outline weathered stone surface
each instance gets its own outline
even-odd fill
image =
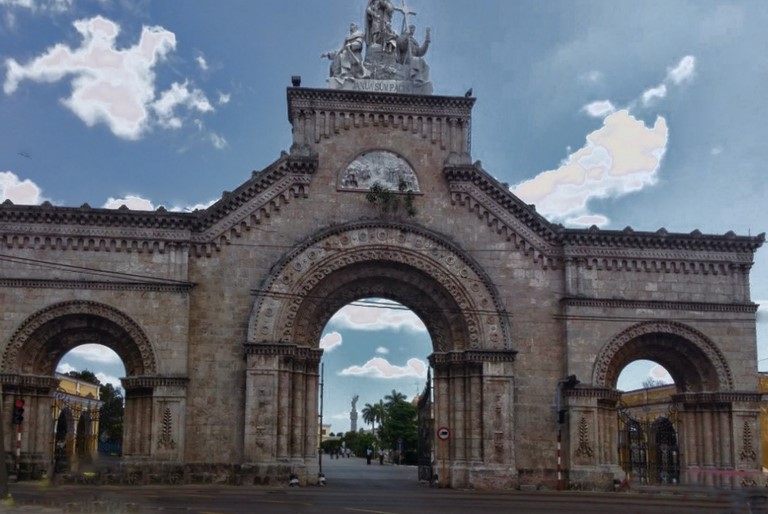
[[[0,269],[0,356],[5,413],[16,394],[36,397],[39,407],[28,416],[45,418],[56,359],[85,340],[111,346],[127,364],[126,457],[136,480],[160,482],[161,465],[183,467],[183,482],[275,483],[295,472],[307,484],[316,480],[317,397],[320,331],[335,310],[360,297],[386,297],[403,303],[422,317],[432,336],[436,425],[451,427],[446,477],[451,486],[502,487],[555,485],[557,420],[555,393],[562,378],[575,373],[582,383],[564,396],[563,457],[570,481],[601,488],[616,475],[616,377],[634,359],[650,358],[666,366],[676,380],[689,423],[718,429],[705,437],[726,436],[733,451],[686,453],[687,478],[699,467],[758,469],[759,438],[746,436],[757,429],[755,307],[749,296],[749,267],[764,238],[565,229],[549,223],[471,161],[468,143],[473,99],[290,88],[287,107],[293,128],[292,150],[205,210],[191,213],[113,211],[85,208],[0,206],[0,252],[7,257]],[[365,189],[350,187],[345,169],[373,151],[395,156],[412,176],[414,216],[370,204]],[[48,422],[33,423],[21,452],[44,464],[51,446]],[[694,432],[680,432],[691,445]]]

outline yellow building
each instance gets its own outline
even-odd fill
[[[99,411],[101,406],[99,386],[64,374],[56,373],[56,379],[60,381],[55,394],[55,399],[52,409],[53,435],[52,442],[55,472],[79,471],[83,470],[96,459],[98,450],[99,418]]]
[[[760,431],[761,433],[762,463],[763,471],[768,470],[768,406],[765,399],[761,400],[760,413]],[[758,373],[759,383],[759,391],[762,393],[768,393],[768,373]]]

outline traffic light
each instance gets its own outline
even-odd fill
[[[23,422],[24,416],[24,405],[25,403],[23,399],[16,399],[15,402],[12,415],[12,423],[15,425],[19,425]]]

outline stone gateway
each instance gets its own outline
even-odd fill
[[[7,201],[0,206],[0,374],[5,451],[13,453],[15,442],[10,416],[16,397],[26,403],[21,464],[32,475],[48,472],[53,459],[53,408],[57,389],[55,366],[66,352],[84,343],[99,343],[115,350],[126,365],[124,470],[145,482],[212,477],[238,484],[285,483],[293,472],[304,484],[318,481],[319,342],[323,327],[336,311],[354,300],[375,297],[398,301],[421,317],[433,341],[434,427],[448,427],[445,484],[455,487],[501,488],[532,484],[555,487],[561,470],[570,484],[605,487],[624,475],[620,467],[617,377],[626,363],[647,358],[664,366],[674,378],[681,481],[751,486],[761,479],[755,304],[750,300],[749,271],[764,236],[686,234],[565,228],[550,223],[472,160],[468,142],[474,98],[380,92],[346,75],[325,90],[291,86],[286,93],[294,140],[290,150],[207,209],[189,213],[94,209],[89,207],[17,206]],[[387,16],[376,19],[377,60],[367,59],[358,67],[381,71],[392,27]],[[369,200],[373,181],[403,200],[398,210]],[[393,80],[410,84],[393,55]],[[562,471],[557,464],[558,440],[562,440]]]

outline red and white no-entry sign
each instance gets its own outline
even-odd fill
[[[450,431],[448,427],[440,427],[437,431],[437,436],[440,440],[445,441],[449,439],[450,437]]]

